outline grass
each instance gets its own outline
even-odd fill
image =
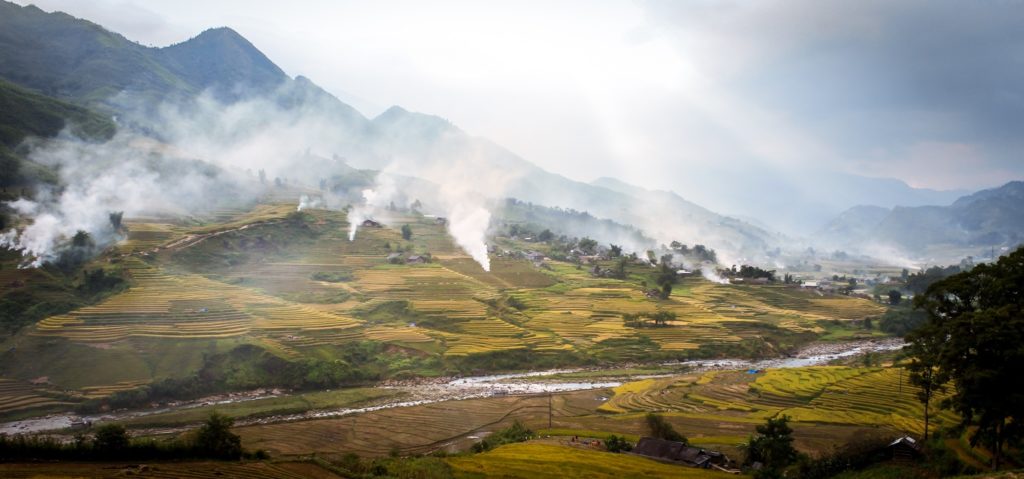
[[[576,477],[601,478],[655,477],[676,478],[735,477],[727,474],[667,464],[633,455],[618,454],[541,442],[529,442],[506,445],[485,453],[446,459],[457,478],[497,477],[522,478],[553,478]]]

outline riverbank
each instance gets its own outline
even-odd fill
[[[263,415],[238,418],[236,424],[240,426],[340,417],[394,408],[408,407],[450,401],[506,396],[551,394],[616,387],[627,381],[691,372],[718,370],[795,368],[828,364],[832,361],[869,352],[895,351],[903,347],[903,340],[892,338],[838,343],[834,342],[811,344],[790,357],[758,360],[724,359],[675,362],[643,367],[633,364],[615,368],[576,368],[464,377],[425,378],[383,381],[369,390],[379,390],[383,393],[355,407],[313,407],[305,411]],[[128,421],[190,409],[207,410],[244,402],[276,400],[294,395],[290,391],[261,389],[253,391],[212,396],[193,401],[173,403],[159,408],[82,416],[66,413],[0,424],[0,434],[56,432],[69,429],[77,420],[95,423]],[[188,429],[190,425],[139,429],[139,434],[169,434]],[[659,369],[666,370],[662,373],[648,373]]]

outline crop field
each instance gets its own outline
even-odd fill
[[[576,447],[543,441],[533,441],[525,443],[509,444],[481,454],[446,459],[456,478],[494,477],[523,478],[527,479],[579,477],[598,478],[649,477],[679,478],[736,477],[728,474],[666,464],[638,456],[604,452],[582,447]]]
[[[311,478],[326,479],[341,478],[329,471],[309,462],[237,462],[161,462],[142,465],[136,464],[84,463],[42,463],[12,464],[0,463],[0,476],[12,479],[93,479],[119,478],[128,476],[144,478],[165,479],[217,479],[227,477],[245,479],[306,479]]]
[[[624,413],[646,411],[669,411],[691,416],[712,415],[730,420],[760,419],[778,415],[789,415],[797,422],[877,428],[890,428],[917,434],[923,432],[923,407],[916,397],[917,388],[907,383],[906,373],[897,368],[855,368],[832,366],[769,370],[764,373],[752,374],[742,371],[714,371],[695,376],[647,380],[625,384],[615,389],[615,395],[598,410],[610,413]],[[952,425],[958,418],[945,410],[936,416],[934,425]],[[941,398],[935,398],[936,411]]]
[[[242,427],[235,431],[242,436],[244,447],[266,449],[273,454],[292,455],[307,454],[311,452],[324,453],[356,452],[361,455],[381,456],[396,448],[404,454],[423,453],[441,449],[462,449],[474,442],[478,431],[493,431],[507,426],[517,419],[539,426],[542,418],[546,418],[548,405],[547,397],[528,396],[522,397],[511,397],[454,401],[383,410],[334,419],[322,419],[288,423]]]
[[[381,410],[353,416],[237,428],[248,448],[264,448],[286,456],[312,453],[336,454],[351,452],[378,457],[396,448],[404,454],[464,449],[480,437],[518,420],[535,430],[545,430],[549,434],[617,434],[640,437],[646,434],[645,413],[658,412],[695,443],[723,449],[732,453],[766,418],[784,414],[791,416],[797,446],[805,452],[819,453],[865,434],[921,433],[923,413],[911,387],[899,383],[899,370],[891,368],[817,367],[773,370],[762,374],[748,374],[744,371],[717,371],[700,374],[648,379],[626,383],[611,390],[592,390],[552,395],[550,425],[547,395],[491,397]],[[935,425],[951,424],[957,419],[947,411],[937,414]]]
[[[822,296],[791,287],[768,285],[717,285],[698,278],[683,278],[667,301],[647,298],[635,273],[629,281],[595,277],[585,267],[549,260],[542,268],[525,259],[492,256],[492,271],[486,272],[455,244],[442,225],[432,218],[395,214],[386,219],[390,226],[359,228],[354,241],[349,241],[347,217],[343,211],[307,210],[296,216],[294,204],[281,202],[226,210],[200,218],[207,223],[195,227],[195,218],[179,223],[167,218],[126,220],[130,235],[119,244],[111,261],[127,272],[130,288],[94,304],[43,319],[10,342],[23,345],[14,356],[32,354],[32,348],[46,348],[62,358],[50,369],[34,364],[4,374],[23,380],[49,375],[56,386],[76,389],[82,397],[97,398],[168,375],[168,356],[194,369],[204,353],[220,349],[210,344],[255,344],[288,360],[299,360],[324,348],[365,340],[388,343],[443,359],[514,350],[553,354],[568,351],[614,360],[645,360],[720,354],[718,347],[737,347],[745,340],[762,341],[767,331],[806,341],[824,333],[823,320],[859,319],[884,312],[884,307],[862,299]],[[664,326],[635,328],[624,324],[623,314],[650,314],[671,311],[677,318]],[[387,255],[399,251],[404,255],[431,254],[434,260],[426,264],[388,264]],[[401,301],[407,309],[376,318],[373,308]],[[405,240],[396,228],[407,223],[413,230],[412,238]],[[76,373],[55,370],[60,363]],[[14,274],[0,269],[0,280]],[[189,373],[180,367],[170,374]],[[200,348],[181,357],[189,347]],[[59,341],[88,347],[72,347]]]
[[[36,409],[50,409],[57,407],[70,405],[70,403],[59,400],[53,397],[54,393],[28,383],[9,379],[0,378],[0,414],[5,414]]]

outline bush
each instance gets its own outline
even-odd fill
[[[473,445],[473,452],[482,452],[490,450],[501,445],[525,441],[529,439],[533,436],[533,432],[517,420],[510,427],[494,433],[483,440]]]
[[[616,453],[621,452],[627,452],[633,450],[633,444],[629,442],[623,437],[612,435],[606,440],[606,447],[607,451]]]

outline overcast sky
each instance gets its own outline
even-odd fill
[[[686,191],[727,175],[766,168],[782,171],[824,170],[902,179],[912,186],[942,189],[977,189],[1024,177],[1024,4],[1020,1],[770,1],[510,1],[506,2],[170,0],[18,0],[86,18],[146,45],[161,46],[183,41],[210,27],[228,26],[238,31],[290,75],[305,75],[371,117],[391,105],[445,117],[472,134],[490,138],[543,167],[582,181],[610,175],[648,186]]]

